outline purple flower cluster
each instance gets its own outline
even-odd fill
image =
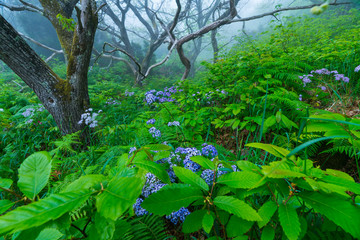
[[[195,148],[186,148],[178,147],[175,151],[176,154],[185,155],[184,161],[183,159],[184,168],[188,169],[194,172],[196,172],[200,170],[200,165],[199,165],[189,159],[193,156],[201,155],[201,152]]]
[[[154,119],[150,119],[146,122],[148,126],[150,124],[155,124],[156,120]]]
[[[142,204],[143,200],[142,198],[138,198],[133,206],[134,212],[137,216],[142,216],[146,214],[149,214],[149,212],[143,208],[141,206],[141,202]]]
[[[360,70],[360,65],[358,66],[354,69],[354,72],[359,72]]]
[[[106,104],[111,105],[119,105],[122,103],[117,100],[114,100],[111,98],[109,99],[107,99]]]
[[[33,108],[28,108],[22,113],[20,113],[24,116],[22,117],[27,117],[32,116],[35,111],[35,109]]]
[[[308,74],[308,75],[299,76],[299,77],[303,82],[305,88],[306,86],[306,84],[311,82],[310,78],[308,77],[313,77],[313,75],[312,74]]]
[[[93,109],[91,108],[88,109],[84,111],[86,112],[82,114],[81,117],[80,121],[78,123],[79,125],[82,124],[88,125],[91,128],[96,128],[94,127],[98,126],[98,120],[97,122],[96,117],[100,114],[97,114],[101,112],[101,110],[98,111],[98,113],[92,113]]]
[[[158,102],[162,103],[167,102],[172,102],[176,100],[170,96],[173,96],[171,95],[179,91],[180,92],[183,90],[178,90],[176,86],[175,88],[174,86],[169,88],[165,87],[164,90],[165,91],[157,91],[153,89],[145,93],[145,101],[150,105],[155,102]]]
[[[202,150],[201,149],[203,155],[210,158],[213,158],[218,155],[218,153],[216,149],[213,145],[210,145],[206,143],[202,144],[203,147]]]
[[[157,192],[159,190],[167,184],[162,183],[156,176],[151,173],[147,173],[146,176],[146,181],[144,186],[142,190],[142,195],[146,198],[153,193]]]
[[[172,121],[174,122],[170,122],[169,121],[168,126],[180,126],[180,123],[177,121]]]
[[[179,221],[184,222],[184,221],[186,217],[186,216],[190,214],[190,211],[186,208],[183,207],[181,208],[177,211],[176,212],[172,212],[170,215],[166,216],[167,219],[171,219],[170,220],[175,226]]]
[[[125,96],[133,96],[134,94],[134,92],[128,92],[128,90],[125,91]]]
[[[318,75],[329,75],[329,77],[332,73],[333,75],[334,76],[336,81],[342,80],[343,81],[346,83],[350,82],[349,81],[349,78],[344,76],[344,74],[339,74],[337,70],[331,71],[327,70],[329,69],[324,68],[322,68],[324,69],[314,70],[310,72]],[[311,73],[310,75],[312,76]],[[360,71],[360,68],[359,69]]]
[[[156,129],[155,127],[151,127],[149,130],[149,133],[153,135],[152,136],[153,138],[157,138],[161,137],[161,134],[160,130]]]

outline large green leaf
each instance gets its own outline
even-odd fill
[[[153,174],[157,177],[163,182],[169,184],[171,184],[171,182],[168,174],[163,166],[154,162],[146,160],[136,160],[134,159],[133,163],[138,167],[146,170]]]
[[[182,227],[182,231],[185,233],[191,233],[200,230],[202,227],[202,220],[205,214],[207,214],[207,210],[203,209],[204,210],[198,210],[193,212],[189,215],[186,218],[184,222]]]
[[[285,204],[281,203],[279,206],[278,212],[280,223],[286,236],[291,240],[297,240],[299,236],[301,231],[299,218],[295,209],[291,204]]]
[[[47,228],[43,230],[42,230],[38,236],[37,236],[36,240],[56,240],[60,239],[63,235],[61,232],[56,229],[52,228]]]
[[[234,215],[232,215],[226,227],[226,231],[228,235],[228,237],[233,237],[240,236],[244,234],[249,231],[249,230],[252,226],[255,223],[251,221],[247,221]]]
[[[182,207],[186,207],[195,201],[199,200],[203,200],[203,195],[200,189],[183,184],[174,184],[170,186],[170,185],[165,186],[157,192],[152,194],[147,198],[143,201],[142,206],[144,208],[148,211],[155,214],[160,215],[167,215],[173,212],[178,210]]]
[[[258,211],[258,213],[262,219],[262,221],[259,221],[258,224],[260,228],[261,228],[267,224],[270,220],[273,215],[277,209],[277,207],[276,203],[270,200],[268,201],[262,205]]]
[[[265,227],[262,231],[261,236],[261,240],[273,240],[275,236],[275,231],[273,227],[269,226]]]
[[[101,182],[104,182],[106,178],[105,177],[104,175],[96,174],[88,174],[90,175],[86,175],[82,176],[73,182],[68,185],[62,192],[72,192],[77,191],[83,189],[87,189],[95,187],[99,187]]]
[[[341,227],[347,232],[351,234],[355,239],[360,239],[360,208],[352,204],[348,201],[343,198],[335,196],[331,194],[326,194],[315,192],[304,192],[298,194],[303,200],[317,211],[324,215],[333,222]]]
[[[97,196],[96,203],[97,210],[101,215],[114,221],[127,211],[135,202],[141,193],[145,180],[143,178],[135,177],[117,177],[110,181],[108,187],[104,189],[103,193]]]
[[[255,143],[249,143],[244,146],[250,147],[257,148],[258,148],[266,151],[272,154],[277,157],[282,158],[289,154],[289,151],[285,149],[271,144]]]
[[[180,167],[174,166],[173,169],[177,177],[183,182],[189,184],[194,187],[197,187],[206,191],[209,191],[209,187],[205,181],[205,180],[190,170]]]
[[[144,149],[155,151],[167,151],[172,149],[171,146],[170,146],[163,144],[150,144],[152,145],[147,145],[141,148]]]
[[[233,188],[249,188],[258,187],[265,183],[265,181],[261,181],[260,185],[258,184],[262,178],[262,176],[258,174],[251,172],[247,171],[244,171],[240,172],[233,172],[226,174],[222,175],[217,181],[217,183],[225,184],[226,185]]]
[[[210,233],[211,230],[213,226],[215,218],[215,214],[211,212],[210,213],[206,213],[203,217],[202,222],[202,226],[204,230],[206,233]]]
[[[239,217],[249,221],[262,221],[262,220],[258,213],[252,208],[243,201],[229,196],[219,196],[214,199],[214,204],[218,207],[230,213],[234,214]]]
[[[34,199],[36,196],[46,185],[50,176],[51,168],[51,157],[48,152],[38,152],[31,155],[27,158],[24,161],[21,165],[19,169],[19,177],[18,186],[21,191],[30,199]]]
[[[11,179],[7,179],[3,178],[0,177],[0,187],[2,188],[9,189],[11,186],[13,182]],[[0,188],[0,192],[2,191]]]
[[[76,192],[72,192],[56,194],[51,195],[51,196],[33,203],[18,208],[0,217],[0,235],[7,232],[11,233],[27,229],[41,225],[51,220],[56,219],[60,217],[65,213],[73,210],[77,208],[87,200],[92,193],[88,191],[80,191]]]
[[[215,168],[215,164],[213,162],[206,158],[202,156],[194,156],[190,158],[190,159],[201,166],[206,169],[209,169],[214,170]]]
[[[0,200],[0,215],[14,205],[14,203],[9,200]]]

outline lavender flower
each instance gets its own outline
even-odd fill
[[[114,100],[111,98],[107,100],[106,104],[111,105],[119,105],[122,103],[117,100]]]
[[[128,154],[130,158],[130,155],[137,150],[137,148],[135,147],[131,147]]]
[[[80,121],[78,123],[79,125],[83,124],[87,125],[91,128],[96,128],[94,127],[98,126],[98,120],[97,122],[96,117],[100,114],[96,113],[91,113],[93,109],[91,108],[90,108],[86,110],[85,113],[82,114],[81,117]]]
[[[354,69],[355,72],[359,72],[360,70],[360,65],[358,66]]]
[[[168,126],[180,126],[180,123],[177,121],[172,121],[174,122],[170,122],[169,121]]]
[[[300,101],[304,100],[302,98],[302,94],[300,94],[299,97],[299,101]]]
[[[32,115],[33,115],[33,114],[35,110],[36,109],[30,108],[28,108],[25,110],[26,111],[21,114],[25,117],[28,117]]]
[[[125,91],[125,96],[129,96],[129,97],[134,95],[134,92],[128,92],[128,90]]]
[[[157,121],[154,119],[149,119],[146,123],[148,124],[146,125],[153,124]]]
[[[25,124],[29,124],[33,122],[33,119],[30,119],[26,121]]]
[[[153,138],[157,138],[161,137],[161,134],[160,130],[156,129],[155,127],[151,127],[149,130],[149,133],[151,133]]]
[[[175,226],[179,221],[183,223],[186,217],[186,216],[190,214],[190,211],[186,208],[183,207],[178,210],[179,211],[173,212],[169,215],[165,217],[170,220]]]

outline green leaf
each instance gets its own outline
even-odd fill
[[[97,210],[101,215],[114,221],[127,211],[135,202],[141,193],[144,183],[144,178],[134,177],[116,177],[110,181],[108,187],[104,189],[103,193],[97,196],[96,203]]]
[[[191,233],[200,230],[202,227],[202,220],[205,214],[207,214],[207,210],[203,209],[204,210],[198,210],[191,213],[189,214],[191,215],[186,216],[186,218],[184,222],[182,227],[182,231],[185,233]]]
[[[174,166],[173,169],[176,175],[181,181],[194,187],[197,187],[206,191],[209,191],[209,187],[205,181],[199,176],[190,170],[180,167]]]
[[[0,215],[6,211],[7,210],[15,204],[9,200],[5,199],[6,200],[0,200]]]
[[[248,161],[240,160],[241,161],[237,161],[236,164],[241,170],[244,170],[253,171],[255,172],[261,169],[256,165],[253,163]]]
[[[248,147],[258,148],[266,151],[272,154],[277,157],[282,158],[289,154],[289,151],[285,149],[271,144],[255,143],[251,143],[244,145]]]
[[[229,196],[219,196],[214,199],[214,204],[218,207],[230,213],[234,214],[239,217],[249,221],[259,221],[263,220],[261,218],[255,210],[248,205],[243,201]]]
[[[24,195],[33,200],[36,196],[46,185],[50,176],[51,170],[51,157],[48,152],[38,152],[31,155],[27,158],[24,161],[21,165],[19,169],[19,177],[18,186],[20,190],[24,193]]]
[[[197,163],[201,166],[206,169],[209,169],[214,170],[215,168],[215,164],[213,162],[206,158],[201,156],[194,156],[189,158],[196,163]]]
[[[277,169],[274,167],[268,166],[264,166],[262,171],[265,176],[269,178],[302,178],[307,177],[306,175],[301,173],[290,170],[284,169]]]
[[[77,208],[83,204],[89,197],[93,193],[88,191],[79,191],[77,192],[70,192],[66,193],[54,194],[49,197],[40,200],[31,204],[16,208],[16,209],[0,217],[0,234],[11,233],[27,229],[34,227],[39,226],[51,220],[56,219],[60,217],[65,213],[73,210]]]
[[[355,238],[358,239],[360,238],[360,208],[353,205],[348,201],[343,198],[328,194],[321,193],[315,192],[304,192],[298,194],[303,200],[317,211],[324,215],[329,219],[349,233]]]
[[[262,178],[262,176],[258,174],[251,172],[247,171],[244,171],[240,172],[233,172],[226,174],[222,175],[217,181],[217,183],[224,184],[230,187],[235,188],[249,188],[258,187],[265,183],[264,180],[261,185],[257,185]]]
[[[203,217],[202,222],[202,226],[204,230],[206,233],[210,233],[211,230],[213,226],[215,218],[214,217],[214,213],[210,212],[211,213],[206,213]]]
[[[153,174],[157,177],[163,182],[167,184],[171,184],[170,178],[167,172],[163,166],[154,162],[146,160],[134,160],[133,163],[138,167],[146,170]]]
[[[162,144],[150,144],[152,145],[147,145],[141,148],[144,149],[155,151],[168,151],[172,149],[170,146]]]
[[[7,179],[3,178],[0,177],[0,187],[8,189],[10,188],[13,182],[11,179]],[[0,188],[0,192],[2,191]]]
[[[299,236],[301,231],[299,218],[295,209],[291,204],[285,204],[287,205],[280,203],[278,212],[280,223],[286,236],[291,240],[297,240]]]
[[[262,219],[263,220],[258,222],[259,228],[261,228],[265,226],[270,220],[276,211],[277,210],[277,206],[276,203],[270,200],[268,201],[262,205],[258,211],[258,213]]]
[[[88,189],[96,187],[98,188],[100,185],[100,183],[104,182],[106,179],[104,175],[96,174],[89,174],[91,175],[86,175],[82,176],[73,182],[68,185],[62,192],[73,192],[84,189]]]
[[[115,230],[115,221],[109,219],[102,216],[98,213],[96,213],[94,219],[92,219],[94,222],[88,234],[89,236],[90,237],[86,239],[93,240],[104,240],[113,239],[113,237]]]
[[[60,239],[63,235],[61,232],[56,229],[52,228],[45,228],[45,229],[41,231],[39,235],[37,236],[36,240],[56,240]]]
[[[154,155],[154,161],[157,161],[162,159],[167,158],[170,156],[170,151],[160,151]]]
[[[261,240],[273,240],[275,236],[275,232],[274,228],[270,226],[266,226],[262,231],[261,236]]]
[[[360,194],[360,184],[353,181],[349,181],[349,180],[331,175],[326,175],[321,177],[321,180],[327,182],[327,183],[331,183],[336,185],[344,187],[349,191],[353,192],[357,194]]]
[[[228,237],[235,237],[240,236],[248,232],[254,223],[255,222],[247,221],[234,215],[232,215],[226,227],[226,231],[228,235]]]
[[[200,189],[196,188],[183,184],[174,184],[165,186],[157,192],[152,194],[147,198],[143,201],[142,206],[144,208],[148,211],[155,214],[160,215],[167,215],[175,211],[177,211],[182,207],[187,207],[195,201],[199,200],[203,200],[203,195]]]

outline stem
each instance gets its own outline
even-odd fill
[[[78,230],[79,231],[83,234],[84,238],[87,238],[88,236],[85,231],[81,229],[75,225],[71,223],[71,226]]]
[[[160,103],[167,111],[170,115],[173,120],[174,122],[175,120],[175,119],[167,107],[162,103]],[[181,126],[176,126],[180,131],[182,134],[185,142],[186,141],[187,141],[185,136],[181,128],[179,127]]]
[[[12,190],[6,188],[0,187],[0,190],[5,191],[15,196],[20,199],[22,199],[22,196],[18,195],[17,193]]]

